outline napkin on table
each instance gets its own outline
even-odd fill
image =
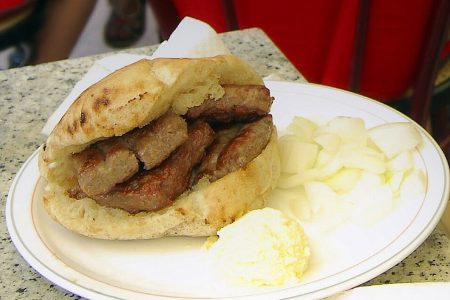
[[[41,133],[48,136],[70,106],[81,93],[90,86],[118,69],[142,59],[150,59],[162,57],[170,57],[174,58],[185,57],[209,57],[224,54],[230,54],[230,52],[218,35],[211,26],[201,21],[186,16],[180,23],[168,40],[163,42],[155,51],[152,56],[140,55],[123,53],[108,56],[95,62],[92,66],[79,82],[77,82],[73,89],[61,104],[49,118],[43,128]]]

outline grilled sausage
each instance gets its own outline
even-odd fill
[[[188,136],[187,124],[183,118],[173,113],[168,113],[159,118],[144,128],[138,129],[125,137],[133,150],[140,161],[144,163],[144,168],[148,170],[158,165],[163,161],[179,146],[184,142],[185,142]]]
[[[126,181],[134,175],[139,169],[139,163],[133,152],[129,150],[126,144],[120,138],[113,138],[106,141],[98,143],[79,153],[73,155],[74,163],[77,173],[78,183],[83,192],[89,195],[95,195],[105,193],[112,189],[117,184]]]
[[[213,151],[209,153],[202,165],[202,170],[197,177],[207,176],[211,182],[219,179],[229,173],[237,170],[245,165],[259,155],[266,146],[269,141],[273,129],[272,116],[268,115],[256,121],[246,124],[240,129],[238,133],[229,131],[224,133],[222,138],[217,139],[215,146],[211,147]]]
[[[179,146],[187,139],[187,125],[183,118],[177,115],[169,113],[159,118],[146,127],[137,129],[120,137],[111,138],[97,143],[85,150],[73,156],[75,164],[79,186],[84,193],[91,196],[106,193],[112,189],[116,184],[126,181],[139,171],[139,161],[141,161],[146,169],[150,169],[158,165],[163,161]]]
[[[198,164],[205,155],[205,150],[214,138],[214,132],[206,122],[196,122],[189,130],[189,135],[187,140],[167,159],[158,167],[154,169],[140,173],[125,183],[117,185],[109,193],[93,197],[100,204],[109,207],[120,208],[131,213],[137,213],[141,211],[154,211],[159,210],[169,205],[188,188],[191,172],[194,166]]]
[[[219,99],[207,99],[200,105],[189,109],[185,116],[188,119],[203,119],[209,122],[216,122],[227,123],[232,121],[237,122],[253,120],[259,117],[266,115],[269,111],[272,104],[273,98],[271,98],[269,90],[265,86],[257,85],[223,85],[225,92],[224,96]]]
[[[216,179],[214,175],[213,175],[217,168],[217,162],[220,155],[225,147],[231,140],[237,136],[241,129],[243,125],[235,125],[230,128],[223,129],[216,132],[216,136],[214,142],[209,148],[205,157],[202,161],[198,169],[196,177],[196,181],[204,176],[208,176],[211,181]]]

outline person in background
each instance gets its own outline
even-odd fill
[[[0,51],[7,52],[8,58],[8,62],[0,66],[1,69],[5,68],[18,67],[30,64],[37,64],[64,59],[68,58],[90,16],[96,2],[95,0],[5,0],[0,2]]]
[[[29,60],[31,39],[36,33],[40,25],[40,19],[38,16],[42,5],[35,0],[2,0],[0,3],[0,69],[7,69],[7,68],[20,66]]]
[[[143,35],[145,28],[145,0],[110,0],[111,10],[111,14],[105,27],[104,33],[105,41],[108,45],[117,48],[122,48],[130,46],[136,42]]]
[[[96,2],[95,0],[47,0],[45,8],[43,12],[43,20],[42,25],[35,38],[34,49],[34,53],[30,62],[32,64],[36,64],[64,59],[68,58],[88,20]]]

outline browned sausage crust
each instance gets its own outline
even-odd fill
[[[172,113],[167,113],[144,128],[139,128],[120,137],[111,138],[94,144],[82,152],[73,155],[79,186],[84,193],[91,196],[96,195],[103,194],[111,190],[116,184],[124,182],[133,176],[139,169],[139,160],[143,163],[145,169],[150,169],[158,165],[162,162],[178,147],[188,138],[187,128],[187,124],[183,118]]]
[[[126,144],[120,138],[113,138],[103,142],[100,142],[89,148],[73,156],[74,160],[74,164],[77,171],[79,185],[82,191],[89,195],[95,195],[105,193],[112,189],[117,184],[126,181],[139,171],[139,163],[133,152],[129,150]]]
[[[187,124],[183,118],[173,113],[167,113],[144,128],[138,130],[128,138],[128,141],[140,161],[144,163],[144,168],[148,170],[158,165],[163,161],[180,145],[187,140],[188,135]]]
[[[202,161],[197,173],[196,177],[196,181],[205,176],[207,176],[212,182],[216,179],[213,175],[217,168],[217,162],[220,155],[223,150],[228,143],[237,136],[243,125],[239,124],[231,127],[220,130],[217,131],[215,139],[213,143],[209,148],[206,156]]]
[[[188,188],[190,176],[193,167],[201,161],[205,154],[206,147],[211,144],[214,138],[214,132],[206,122],[196,122],[189,130],[189,135],[187,140],[167,159],[158,167],[149,171],[143,171],[124,184],[119,184],[108,193],[92,197],[100,204],[109,207],[120,208],[132,213],[136,213],[142,211],[154,211],[159,210],[169,205]]]
[[[237,170],[245,165],[259,155],[266,146],[272,133],[273,127],[272,115],[267,115],[256,121],[244,125],[233,128],[233,130],[225,130],[217,140],[213,147],[213,151],[209,153],[202,164],[200,173],[198,177],[207,176],[211,182],[219,179],[227,174]]]
[[[188,124],[182,116],[169,112],[142,128],[138,128],[120,137],[111,138],[94,144],[85,150],[73,156],[76,165],[79,186],[68,190],[70,197],[81,198],[87,195],[103,206],[117,208],[133,213],[144,211],[156,211],[169,205],[190,186],[206,175],[211,183],[244,166],[260,154],[269,141],[273,128],[272,116],[267,114],[273,101],[268,90],[264,86],[252,85],[224,85],[225,95],[219,100],[206,100],[202,105],[190,109],[184,117],[192,124],[188,134]],[[227,129],[221,129],[215,134],[208,123],[202,120],[215,123],[220,122]],[[214,141],[213,145],[207,149],[207,156],[203,158],[206,148]],[[144,166],[139,171],[139,162]],[[200,163],[198,170],[192,169]]]
[[[189,109],[185,116],[188,119],[203,119],[209,122],[236,122],[252,120],[265,115],[269,112],[273,99],[270,95],[270,91],[265,86],[259,85],[223,85],[225,93],[223,97],[219,99],[208,99],[200,105]]]

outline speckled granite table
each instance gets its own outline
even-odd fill
[[[1,198],[0,249],[1,260],[0,265],[0,299],[69,299],[78,297],[56,286],[32,269],[16,250],[10,239],[5,222],[4,209],[9,188],[16,173],[22,164],[45,140],[40,131],[45,121],[92,64],[92,63],[102,55],[63,61],[31,67],[9,70],[0,72],[0,191]],[[428,239],[415,251],[396,266],[365,284],[436,281],[450,281],[450,241],[441,229],[435,229]],[[221,35],[231,51],[249,61],[261,75],[266,75],[275,73],[286,80],[301,82],[305,80],[267,37],[263,32],[257,29],[250,29]],[[157,46],[151,46],[126,51],[130,53],[151,54]]]

